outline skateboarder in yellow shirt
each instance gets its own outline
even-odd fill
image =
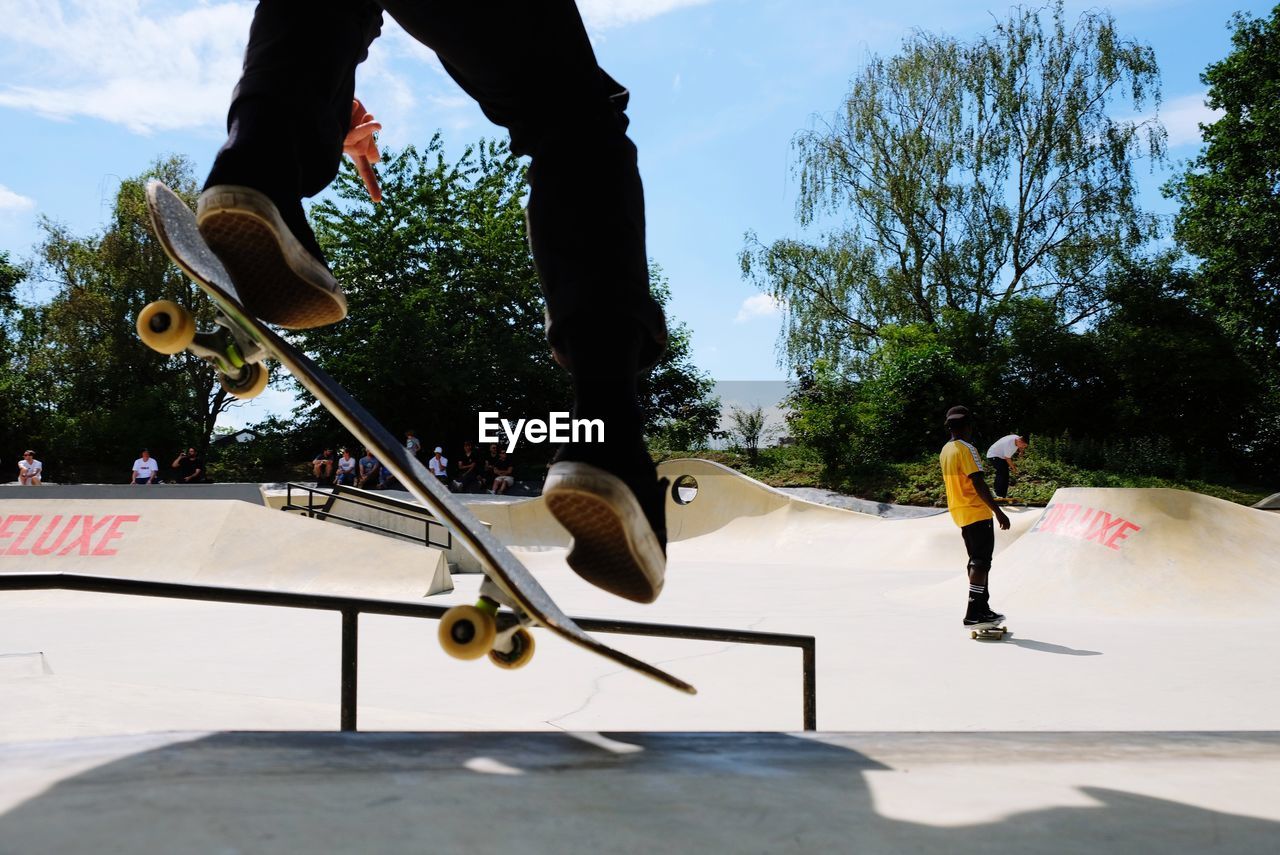
[[[947,495],[948,508],[953,520],[960,528],[969,558],[967,567],[969,583],[968,605],[963,624],[970,627],[1003,622],[1004,616],[990,609],[988,580],[994,548],[994,534],[993,515],[1003,531],[1010,527],[1009,519],[997,504],[985,482],[980,454],[970,442],[973,430],[973,418],[967,406],[954,406],[946,412],[945,425],[950,432],[951,440],[943,448],[939,457]]]

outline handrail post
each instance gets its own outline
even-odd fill
[[[359,611],[352,609],[342,609],[342,619],[340,725],[341,731],[357,731],[358,665],[358,633]]]
[[[803,726],[805,731],[816,731],[816,640],[810,636],[802,647],[803,655]]]

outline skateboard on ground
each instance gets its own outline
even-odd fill
[[[1011,634],[1007,627],[1003,626],[998,623],[993,622],[991,623],[981,623],[966,627],[971,633],[971,638],[977,640],[1002,640],[1006,634]]]
[[[535,646],[529,627],[540,626],[581,647],[681,691],[695,693],[693,686],[647,663],[609,647],[582,630],[557,605],[526,568],[448,490],[346,391],[305,355],[244,309],[230,278],[197,229],[195,216],[186,203],[164,184],[153,179],[147,186],[147,201],[154,231],[167,254],[212,300],[217,311],[214,330],[197,330],[191,311],[167,300],[146,305],[137,319],[138,334],[147,345],[160,353],[175,354],[186,350],[214,364],[224,388],[237,397],[253,397],[267,386],[266,359],[279,361],[360,443],[372,450],[384,466],[453,533],[478,560],[486,576],[477,604],[455,606],[441,619],[438,639],[447,653],[462,660],[488,657],[501,668],[519,668],[529,661]],[[498,612],[501,604],[511,609],[516,616]]]

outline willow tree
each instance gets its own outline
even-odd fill
[[[961,329],[969,340],[990,340],[1011,303],[1023,297],[1048,301],[1065,329],[1100,310],[1105,270],[1115,258],[1127,256],[1157,233],[1156,221],[1136,205],[1135,169],[1140,159],[1162,159],[1166,133],[1155,118],[1116,118],[1116,114],[1139,116],[1159,103],[1158,70],[1152,48],[1120,36],[1109,12],[1093,10],[1069,25],[1060,1],[1048,10],[1017,9],[972,42],[918,31],[890,58],[873,57],[855,78],[841,108],[795,138],[799,224],[821,235],[815,240],[785,239],[766,244],[749,231],[740,259],[745,277],[787,307],[780,351],[783,362],[800,370],[818,361],[857,374],[891,328]]]

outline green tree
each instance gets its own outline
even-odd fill
[[[319,203],[311,211],[318,239],[347,295],[350,315],[334,327],[299,333],[297,338],[319,363],[393,430],[415,429],[428,447],[438,443],[454,446],[475,436],[478,410],[528,417],[548,413],[548,403],[568,400],[567,379],[552,361],[544,340],[540,292],[524,236],[523,175],[519,162],[493,141],[470,146],[455,163],[446,160],[438,133],[421,152],[412,145],[400,152],[386,152],[380,167],[384,202],[373,205],[352,169],[344,169],[332,189],[336,200]],[[311,408],[312,420],[332,431],[331,419]]]
[[[647,431],[656,442],[667,449],[685,451],[702,448],[709,438],[719,435],[719,399],[713,395],[714,381],[691,362],[692,336],[689,327],[668,315],[668,339],[666,352],[652,370],[639,380],[639,394]],[[658,264],[650,263],[651,291],[665,311],[670,298],[670,285]]]
[[[1140,156],[1163,157],[1165,134],[1157,120],[1115,120],[1109,110],[1119,103],[1128,113],[1158,102],[1158,72],[1152,48],[1121,37],[1109,12],[1088,11],[1069,27],[1059,0],[1045,23],[1039,10],[1016,9],[990,32],[970,43],[926,33],[912,35],[895,58],[872,58],[833,117],[797,136],[798,220],[803,227],[829,226],[818,242],[784,239],[765,246],[752,232],[740,257],[744,276],[787,307],[780,356],[794,370],[823,358],[832,369],[860,371],[890,329],[919,324],[935,330],[957,322],[947,313],[971,315],[970,329],[980,340],[991,340],[1013,301],[1034,296],[1052,305],[1060,325],[1066,329],[1098,313],[1103,303],[1099,272],[1155,235],[1155,220],[1138,210],[1133,170]]]
[[[1209,87],[1206,103],[1223,114],[1212,123],[1202,126],[1205,146],[1180,176],[1166,184],[1165,194],[1181,203],[1174,230],[1180,244],[1203,261],[1190,296],[1205,306],[1235,343],[1258,377],[1259,391],[1251,400],[1235,402],[1233,411],[1243,410],[1250,427],[1237,438],[1237,446],[1245,450],[1257,474],[1270,476],[1280,464],[1280,252],[1275,242],[1280,226],[1280,12],[1278,5],[1268,17],[1233,16],[1232,51],[1222,60],[1209,66],[1200,79]]]
[[[218,414],[231,403],[208,365],[186,353],[176,357],[158,355],[141,344],[135,329],[136,314],[149,301],[165,298],[193,307],[202,323],[209,320],[213,309],[170,261],[152,235],[145,203],[145,182],[152,177],[160,178],[189,200],[195,199],[195,185],[189,162],[178,156],[156,162],[144,175],[124,180],[117,191],[109,224],[99,233],[81,237],[49,219],[40,222],[45,238],[37,248],[33,277],[53,289],[50,300],[32,311],[19,346],[33,406],[40,416],[39,437],[52,478],[119,480],[140,447],[149,445],[160,459],[190,442],[204,452]]]
[[[1198,285],[1194,276],[1167,256],[1117,268],[1109,284],[1109,308],[1089,335],[1096,349],[1107,415],[1106,423],[1089,426],[1077,419],[1067,425],[1076,436],[1101,435],[1112,440],[1141,438],[1154,448],[1165,442],[1179,471],[1159,473],[1202,477],[1242,468],[1239,454],[1253,430],[1250,402],[1258,400],[1261,378],[1243,357],[1237,343],[1204,306],[1189,298]]]
[[[735,406],[730,408],[728,434],[738,447],[746,451],[749,461],[753,466],[757,461],[761,442],[767,442],[777,431],[769,425],[763,406],[757,405],[748,409]]]
[[[332,189],[335,200],[318,203],[311,211],[316,233],[348,298],[350,317],[334,327],[297,333],[295,339],[382,421],[397,431],[413,428],[428,446],[440,443],[453,447],[476,435],[478,411],[495,411],[508,418],[539,417],[566,408],[572,397],[567,374],[553,362],[546,343],[541,293],[526,239],[523,202],[527,194],[523,165],[498,142],[481,140],[450,163],[438,133],[421,152],[414,146],[385,154],[380,169],[385,201],[372,205],[354,171],[345,167]],[[688,361],[688,330],[673,322],[671,348],[642,386],[649,429],[682,438],[706,431],[709,383]],[[320,436],[336,433],[336,425],[303,393],[304,428]],[[655,271],[654,294],[664,303],[669,293],[659,271]]]
[[[1175,235],[1182,245],[1204,262],[1199,274],[1204,286],[1202,294],[1230,333],[1240,338],[1252,352],[1274,361],[1280,342],[1280,253],[1275,236],[1280,233],[1280,9],[1278,5],[1269,18],[1255,18],[1241,13],[1233,17],[1232,52],[1220,62],[1210,65],[1200,78],[1208,86],[1207,105],[1223,114],[1210,124],[1202,126],[1205,147],[1180,176],[1167,184],[1164,191],[1182,205],[1176,218]]]
[[[25,314],[16,297],[16,287],[25,277],[25,271],[11,261],[8,253],[0,252],[0,413],[6,414],[0,421],[0,465],[7,467],[16,460],[23,449],[34,442],[30,434],[32,425],[31,396],[19,352],[19,343]],[[0,482],[7,481],[13,472],[0,473]]]

